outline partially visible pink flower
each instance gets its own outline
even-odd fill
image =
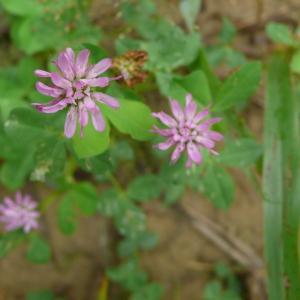
[[[15,200],[10,199],[9,197],[5,197],[3,201],[0,205],[0,222],[4,224],[6,231],[10,231],[15,230],[21,228],[27,233],[33,229],[38,228],[38,222],[37,220],[40,215],[37,209],[37,203],[31,199],[29,195],[22,196],[20,192],[17,192],[16,195]]]
[[[186,165],[187,168],[191,168],[193,164],[199,165],[202,161],[201,147],[209,150],[212,154],[217,155],[218,153],[214,150],[215,142],[223,139],[223,135],[218,132],[211,130],[210,127],[214,124],[221,121],[221,118],[206,118],[209,114],[209,109],[207,108],[197,113],[197,105],[189,93],[186,97],[186,105],[184,110],[176,100],[170,100],[170,104],[173,116],[173,117],[163,112],[153,113],[153,116],[160,120],[165,125],[169,128],[161,129],[155,126],[153,131],[158,134],[166,138],[166,141],[156,145],[157,148],[161,150],[166,150],[173,146],[176,147],[175,148],[171,156],[171,162],[176,163],[177,161],[184,152],[187,152],[188,158]]]
[[[75,134],[77,121],[79,120],[81,136],[83,136],[83,128],[88,124],[89,114],[90,113],[93,125],[96,130],[100,132],[104,131],[105,127],[105,121],[100,109],[97,105],[97,102],[105,104],[113,108],[118,108],[119,104],[118,100],[110,96],[100,92],[95,91],[94,88],[100,87],[101,88],[108,86],[110,81],[120,79],[121,77],[114,78],[99,76],[106,71],[112,66],[112,62],[110,58],[103,59],[93,66],[88,62],[90,53],[88,49],[84,49],[76,56],[72,48],[68,48],[60,54],[55,62],[58,72],[50,72],[39,70],[35,71],[36,76],[43,78],[49,78],[51,81],[51,85],[47,85],[39,81],[36,84],[36,89],[42,94],[54,98],[47,104],[34,103],[33,106],[39,111],[43,113],[54,113],[68,107],[68,112],[66,118],[64,132],[66,137],[70,138]]]

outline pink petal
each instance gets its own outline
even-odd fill
[[[82,102],[79,104],[78,117],[80,125],[80,133],[81,139],[84,135],[83,128],[87,125],[88,121],[88,111],[84,104]]]
[[[91,79],[82,79],[81,81],[90,86],[91,87],[105,87],[109,85],[111,79],[108,77],[99,77],[101,78]]]
[[[185,165],[186,168],[191,168],[193,165],[193,160],[189,159],[191,158],[189,156]]]
[[[53,105],[45,104],[33,103],[32,105],[39,111],[43,113],[54,113],[61,110],[65,108],[67,104],[65,101],[61,100],[56,100],[51,103],[55,103]]]
[[[175,141],[174,143],[173,139],[169,138],[171,139],[168,139],[167,141],[157,144],[156,147],[160,150],[164,150],[162,151],[169,149],[173,144],[174,146]]]
[[[7,197],[5,197],[4,201],[5,205],[9,208],[11,208],[15,206],[14,202],[9,198]]]
[[[79,80],[74,83],[74,87],[77,89],[82,89],[85,85],[85,84],[81,78],[80,80]]]
[[[200,164],[202,160],[202,156],[199,150],[195,144],[193,143],[188,143],[187,146],[187,152],[190,159],[197,164]]]
[[[87,125],[88,121],[88,113],[87,109],[83,103],[80,103],[79,105],[78,116],[79,122],[81,126],[85,127]]]
[[[104,131],[105,127],[105,122],[102,114],[99,108],[97,106],[96,109],[95,109],[91,112],[92,116],[92,121],[95,129],[100,132]]]
[[[176,100],[170,100],[170,104],[172,112],[175,118],[179,121],[183,121],[184,119],[184,114],[180,105]]]
[[[36,218],[40,216],[40,213],[36,211],[31,211],[30,214],[31,217]],[[36,207],[35,205],[34,209]]]
[[[71,106],[71,107],[67,114],[65,122],[64,132],[66,137],[69,138],[70,138],[75,134],[76,128],[77,112],[75,107],[73,106]]]
[[[120,105],[118,100],[114,98],[113,97],[100,92],[97,92],[92,94],[94,99],[109,106],[113,108],[119,108]]]
[[[216,123],[220,122],[223,119],[221,118],[212,118],[210,119],[209,119],[201,124],[197,126],[197,129],[201,131],[205,131],[208,130],[209,127]]]
[[[22,204],[23,200],[22,194],[18,191],[15,196],[15,201],[18,205]]]
[[[84,94],[82,91],[77,91],[75,92],[73,97],[75,98],[73,99],[78,99],[79,100],[83,98],[84,98],[85,95]]]
[[[161,129],[156,126],[153,127],[153,132],[165,137],[168,137],[173,135],[174,134],[173,129]]]
[[[60,99],[54,99],[50,101],[46,104],[42,103],[32,103],[33,106],[42,105],[48,105],[48,106],[56,104],[60,102],[61,101],[63,100]]]
[[[177,122],[171,117],[165,113],[164,112],[161,112],[157,113],[152,113],[153,116],[157,118],[164,124],[169,127],[175,127],[177,126]]]
[[[26,223],[24,227],[24,232],[26,233],[30,232],[31,228],[32,230],[32,225],[30,223]]]
[[[210,153],[211,153],[216,156],[220,155],[219,154],[218,152],[212,149],[209,149]]]
[[[192,95],[190,94],[189,93],[186,97],[186,102],[185,115],[187,120],[193,120],[194,117],[196,113],[197,107],[197,106],[196,102],[192,100]]]
[[[107,58],[100,61],[96,64],[89,70],[87,74],[87,78],[94,78],[108,70],[111,66],[112,64],[112,60],[109,58]]]
[[[65,50],[65,54],[72,66],[75,64],[75,54],[72,48],[68,48]]]
[[[184,146],[183,144],[178,144],[173,152],[171,156],[171,159],[172,163],[176,163],[185,147]]]
[[[210,140],[211,139],[204,137],[200,136],[196,138],[196,141],[205,147],[209,149],[214,148],[215,144],[214,141]]]
[[[75,67],[75,71],[77,78],[84,76],[88,66],[88,61],[90,53],[91,52],[87,49],[83,49],[78,55],[76,61]]]
[[[72,80],[74,79],[74,72],[73,67],[74,69],[74,63],[72,60],[72,59],[68,53],[62,52],[63,53],[59,54],[58,58],[56,62],[56,63],[60,70],[67,79]]]
[[[58,86],[59,87],[65,89],[72,88],[72,86],[71,82],[59,75],[60,74],[55,73],[51,73],[51,79],[54,85]]]
[[[223,140],[224,136],[220,133],[215,131],[209,131],[205,133],[205,136],[209,138],[210,139],[217,141],[219,141]]]
[[[37,82],[36,84],[36,88],[38,91],[39,92],[44,95],[53,97],[57,97],[63,94],[63,90],[56,88],[50,87],[41,82]]]
[[[51,76],[51,73],[43,70],[35,70],[34,74],[39,77],[44,77],[46,78]]]
[[[9,223],[5,226],[5,230],[8,231],[12,231],[18,228],[19,226],[20,228],[20,225],[14,221],[14,222]]]
[[[209,114],[209,108],[206,108],[197,114],[196,115],[193,119],[194,122],[196,123],[203,119],[203,118]]]
[[[84,100],[84,104],[86,108],[90,111],[94,111],[93,110],[97,109],[97,107],[95,103],[91,98],[87,97],[85,97]]]

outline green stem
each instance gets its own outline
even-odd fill
[[[300,162],[299,151],[300,145],[299,122],[299,106],[291,85],[289,69],[289,60],[282,55],[277,55],[273,57],[270,65],[267,89],[267,98],[265,118],[265,132],[264,177],[263,187],[265,199],[265,252],[268,274],[268,291],[270,300],[298,300],[300,296],[300,271],[298,247],[298,240],[300,209],[300,203],[299,199],[300,191]]]
[[[299,152],[300,144],[299,121],[299,95],[297,99],[294,94],[286,95],[286,122],[283,133],[285,157],[285,192],[286,198],[284,214],[284,250],[285,266],[287,286],[287,300],[298,300],[300,296],[300,272],[298,246],[299,216],[300,218],[300,203],[299,199],[300,191],[300,159]]]
[[[282,105],[282,92],[280,89],[280,82],[282,74],[282,70],[285,66],[280,57],[274,56],[269,67],[268,81],[267,86],[266,102],[264,126],[264,156],[263,179],[264,207],[264,229],[265,257],[268,277],[267,282],[268,295],[270,300],[281,300],[285,299],[283,255],[283,224],[282,220],[283,212],[283,186],[282,163],[282,143],[280,133],[280,126],[278,118],[278,112]]]
[[[111,172],[107,172],[107,177],[119,193],[122,199],[123,197],[124,199],[125,193],[125,192],[123,188],[117,179]]]

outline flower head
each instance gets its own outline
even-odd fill
[[[210,129],[211,126],[216,123],[221,121],[221,118],[206,118],[209,113],[209,109],[207,108],[197,113],[197,105],[189,93],[186,97],[186,105],[184,110],[176,100],[170,100],[170,105],[174,118],[163,112],[153,113],[153,116],[157,118],[165,125],[170,128],[165,129],[161,129],[155,126],[154,128],[154,132],[166,138],[166,141],[156,145],[157,148],[161,150],[166,150],[173,146],[176,146],[171,156],[172,163],[175,163],[186,150],[188,157],[186,165],[189,169],[194,164],[199,165],[202,161],[201,148],[206,148],[213,154],[218,154],[214,149],[216,140],[217,141],[223,140],[223,135]]]
[[[33,103],[34,107],[39,111],[43,113],[54,113],[67,107],[68,109],[64,130],[65,136],[69,138],[73,136],[76,130],[77,119],[79,121],[81,136],[83,136],[83,128],[88,124],[89,112],[91,115],[92,121],[94,128],[101,133],[105,128],[105,122],[100,109],[95,103],[98,102],[105,104],[113,108],[118,108],[119,104],[118,100],[110,96],[103,93],[94,91],[94,88],[98,87],[102,88],[108,86],[110,81],[118,79],[121,77],[114,78],[99,76],[111,67],[112,62],[109,58],[103,59],[93,66],[88,63],[90,53],[88,49],[84,49],[76,56],[72,48],[68,48],[60,54],[55,62],[58,72],[49,72],[41,70],[36,70],[35,73],[38,77],[50,79],[52,85],[47,85],[39,81],[35,84],[37,89],[41,94],[54,98],[47,104]]]
[[[40,215],[36,208],[37,207],[37,203],[31,199],[29,195],[22,196],[19,191],[16,196],[14,201],[8,197],[5,197],[3,203],[0,204],[0,222],[4,224],[6,231],[10,231],[21,228],[27,233],[33,229],[37,228],[38,224],[37,220]]]
[[[144,81],[148,77],[148,72],[143,69],[144,65],[148,59],[148,55],[146,51],[140,50],[133,50],[129,51],[122,55],[113,59],[113,65],[112,65],[114,69],[121,73],[124,81],[129,87],[133,87],[138,84]]]

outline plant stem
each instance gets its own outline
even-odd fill
[[[278,118],[278,112],[282,105],[282,94],[280,88],[280,81],[282,76],[281,71],[285,66],[281,58],[274,56],[271,61],[269,68],[267,85],[266,102],[264,126],[264,135],[265,139],[264,146],[263,186],[264,200],[264,229],[265,257],[268,276],[267,283],[268,294],[270,300],[285,300],[283,256],[283,224],[282,220],[283,212],[283,189],[282,154],[282,143],[280,131],[280,126]]]

